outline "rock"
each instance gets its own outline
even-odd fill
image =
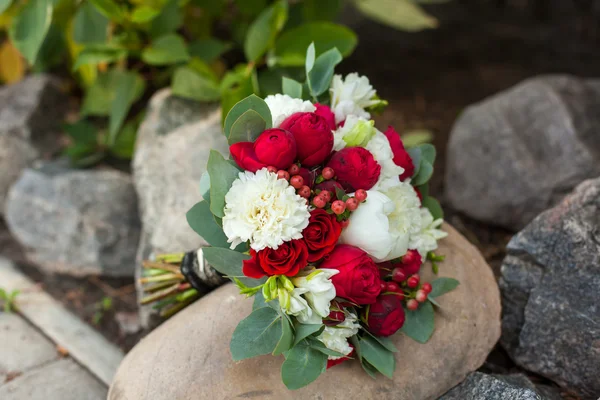
[[[0,216],[4,211],[5,199],[10,186],[18,177],[22,169],[30,165],[33,161],[46,153],[50,153],[58,149],[59,142],[58,137],[68,101],[66,94],[60,90],[58,80],[48,75],[40,74],[31,76],[16,84],[2,87],[0,91],[0,172]]]
[[[140,227],[136,195],[129,175],[119,171],[106,169],[86,170],[71,170],[64,159],[56,162],[46,163],[37,169],[27,168],[9,191],[6,209],[6,221],[11,232],[26,249],[28,258],[47,272],[56,272],[79,276],[90,274],[117,276],[133,276],[135,262],[135,250],[139,240]]]
[[[435,399],[463,380],[467,374],[481,366],[500,335],[500,307],[499,292],[492,272],[479,252],[451,227],[446,225],[449,237],[441,242],[439,253],[447,255],[439,275],[458,278],[462,285],[442,298],[442,309],[436,316],[436,330],[428,344],[420,345],[405,336],[398,334],[393,337],[400,359],[393,381],[382,376],[374,380],[368,377],[357,362],[348,362],[331,369],[311,385],[293,392],[288,391],[280,380],[280,369],[283,357],[264,356],[239,362],[232,362],[229,346],[232,333],[238,322],[251,312],[252,299],[244,300],[235,286],[228,284],[212,292],[163,324],[150,334],[129,353],[117,372],[108,396],[109,400],[215,399],[250,398],[273,399],[369,399],[376,392],[381,399]],[[425,279],[431,278],[430,268],[423,268]]]
[[[576,392],[585,398],[597,399],[600,395],[600,310],[597,297],[600,292],[600,178],[581,183],[573,193],[555,207],[541,214],[523,230],[513,237],[508,246],[508,254],[502,265],[500,284],[503,296],[502,344],[516,363],[528,370],[546,377],[560,385]]]
[[[135,334],[141,330],[141,326],[139,318],[139,313],[135,312],[126,312],[122,311],[115,314],[115,319],[118,325],[120,332],[122,336]]]
[[[548,388],[540,391],[526,376],[522,375],[496,376],[476,372],[469,375],[465,381],[438,399],[441,400],[463,400],[467,399],[472,400],[560,400],[562,396],[557,392],[552,392],[553,388]]]
[[[217,105],[195,102],[175,97],[166,89],[155,94],[151,101],[147,115],[139,131],[133,163],[134,184],[140,201],[140,212],[143,228],[143,233],[139,248],[136,276],[141,276],[141,260],[146,259],[153,253],[166,253],[190,251],[206,244],[187,224],[186,213],[193,205],[202,199],[199,190],[200,177],[205,170],[211,148],[228,155],[228,146],[221,127],[221,113]],[[143,326],[154,325],[151,307],[141,307],[141,321]],[[138,298],[142,295],[138,284]]]
[[[598,81],[588,81],[569,76],[555,75],[530,79],[510,89],[467,108],[454,125],[449,142],[445,181],[446,195],[452,207],[476,219],[515,230],[521,229],[542,211],[555,204],[582,181],[600,175],[600,94]]]

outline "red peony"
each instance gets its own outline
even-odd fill
[[[354,348],[355,347],[351,344],[348,345],[353,348],[352,349],[352,350],[347,356],[338,358],[339,359],[332,360],[328,359],[327,362],[327,369],[340,364],[347,360],[351,359],[355,351]]]
[[[308,262],[317,262],[333,250],[341,234],[341,226],[334,214],[329,214],[323,209],[314,209],[311,213],[308,226],[304,230],[302,234],[308,248]]]
[[[315,114],[322,116],[327,122],[331,130],[336,130],[335,115],[331,110],[329,106],[317,103],[315,103],[316,111],[315,109]]]
[[[381,282],[377,266],[367,253],[360,249],[349,245],[337,245],[321,264],[319,268],[338,269],[340,272],[332,277],[331,280],[336,290],[337,296],[359,305],[371,304],[374,303],[381,290]]]
[[[300,168],[300,170],[298,173],[298,175],[302,176],[305,185],[309,186],[312,190],[313,185],[317,175],[315,171],[311,171],[306,168]]]
[[[332,201],[337,199],[336,192],[335,188],[343,189],[341,184],[338,182],[334,180],[327,180],[322,182],[315,186],[315,190],[326,190],[332,193]]]
[[[333,147],[334,139],[332,131],[326,119],[316,113],[310,112],[299,112],[292,115],[282,122],[280,127],[292,133],[296,141],[297,149],[297,156],[302,166],[312,167],[321,164],[330,154]]]
[[[378,180],[381,171],[381,167],[374,159],[372,154],[364,148],[358,147],[345,148],[333,154],[327,166],[333,168],[338,181],[346,191],[355,191],[359,189],[367,190],[372,188]]]
[[[269,166],[273,166],[279,169],[286,169],[296,160],[297,148],[294,137],[290,132],[277,128],[266,130],[260,134],[254,143],[248,142],[239,142],[230,146],[230,153],[237,164],[242,168],[251,172],[255,172],[260,169]]]
[[[403,181],[408,178],[412,177],[415,169],[412,160],[410,156],[404,147],[399,134],[395,131],[393,127],[389,126],[387,130],[384,133],[387,138],[389,142],[394,156],[393,160],[395,164],[401,167],[405,170],[401,176],[400,174],[400,180]]]
[[[398,331],[403,325],[405,321],[405,314],[400,297],[394,294],[383,294],[377,298],[375,303],[371,304],[368,309],[367,322],[368,329],[373,335],[386,337],[391,335]]]
[[[308,264],[308,250],[306,245],[303,240],[293,240],[288,242],[285,242],[276,249],[266,248],[257,252],[251,248],[250,253],[252,259],[243,261],[243,274],[248,277],[258,279],[266,275],[268,276],[277,275],[295,276],[303,268]]]

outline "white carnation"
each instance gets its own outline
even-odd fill
[[[301,99],[293,98],[287,95],[278,94],[266,96],[265,100],[271,112],[273,127],[276,128],[280,126],[283,121],[293,114],[299,112],[314,112],[317,108],[309,101],[304,101]]]
[[[434,219],[431,213],[427,208],[424,207],[420,209],[420,225],[418,231],[410,236],[409,248],[417,250],[424,259],[428,252],[437,249],[438,246],[437,241],[447,236],[447,233],[439,229],[444,220],[440,219]]]
[[[380,175],[376,184],[370,189],[381,191],[383,192],[399,184],[400,180],[399,176],[404,172],[403,168],[395,164],[393,160],[394,157],[393,152],[388,139],[383,133],[378,130],[377,129],[375,134],[369,141],[366,146],[366,148],[373,156],[375,160],[381,167]]]
[[[347,339],[357,334],[360,326],[358,322],[355,314],[345,311],[345,321],[333,327],[326,326],[324,330],[317,338],[319,340],[329,349],[344,354],[346,356],[352,352],[352,348],[349,344]],[[342,357],[330,356],[327,359],[334,360]]]
[[[296,194],[296,190],[285,180],[277,178],[277,174],[268,172],[266,167],[254,173],[246,171],[239,174],[239,178],[235,180],[225,197],[225,205],[223,221],[223,230],[227,237],[232,249],[241,243],[250,240],[250,245],[254,250],[259,251],[267,247],[277,249],[282,243],[295,239],[300,239],[302,230],[308,225],[310,215],[305,199]]]
[[[360,76],[356,73],[349,73],[344,80],[341,75],[334,75],[331,86],[331,106],[336,118],[336,123],[343,121],[350,115],[355,115],[369,120],[370,115],[364,108],[378,104],[380,100],[374,99],[376,92],[371,85],[368,78],[364,76]]]

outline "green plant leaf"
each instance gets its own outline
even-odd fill
[[[231,43],[222,41],[214,38],[208,38],[204,39],[200,39],[190,43],[188,50],[192,57],[197,57],[208,63],[214,61],[224,53],[231,49],[232,45]]]
[[[397,29],[408,31],[419,31],[425,29],[437,27],[438,23],[437,20],[426,13],[412,0],[354,0],[357,9],[369,18]]]
[[[64,128],[66,132],[71,138],[75,144],[91,146],[95,147],[98,143],[97,137],[98,129],[92,124],[87,121],[82,119],[72,124],[66,124]]]
[[[337,64],[342,61],[342,55],[337,49],[333,48],[320,55],[315,59],[314,64],[309,72],[307,69],[307,81],[312,97],[316,98],[321,94],[328,90],[334,73],[334,69]],[[307,65],[308,63],[308,57],[307,59]]]
[[[265,54],[267,50],[273,47],[277,35],[281,30],[285,24],[288,14],[287,0],[280,0],[262,11],[249,27],[244,46],[244,50],[247,60],[251,62],[256,62]]]
[[[431,131],[423,129],[419,129],[417,130],[413,130],[405,132],[401,137],[403,144],[406,148],[415,147],[425,143],[430,143],[433,139],[433,134]]]
[[[427,208],[431,213],[434,219],[434,220],[439,219],[443,219],[444,215],[443,210],[439,202],[434,198],[430,196],[426,196],[428,197],[424,197],[422,202],[422,206]]]
[[[200,181],[200,193],[204,201],[210,202],[210,175],[205,171],[202,175]]]
[[[186,214],[187,221],[190,227],[212,246],[217,247],[225,248],[229,249],[230,245],[227,241],[227,237],[224,233],[222,227],[217,224],[213,215],[210,210],[209,203],[203,200],[195,204]]]
[[[421,151],[422,158],[429,162],[432,166],[433,165],[436,157],[436,150],[435,148],[432,144],[427,143],[419,145],[419,147]]]
[[[433,166],[428,161],[421,157],[421,160],[418,173],[414,177],[411,182],[415,186],[419,186],[427,183],[433,174]]]
[[[135,86],[134,95],[131,103],[137,101],[143,93],[145,86],[144,81],[136,73],[124,71],[117,69],[112,69],[107,72],[99,75],[92,86],[88,88],[85,94],[81,111],[82,115],[107,116],[111,113],[112,104],[116,102],[117,88],[123,80],[130,80],[135,76]]]
[[[126,160],[131,160],[133,156],[134,152],[137,133],[141,120],[140,116],[126,122],[123,127],[117,135],[112,145],[109,149],[110,154],[118,158]]]
[[[243,14],[251,16],[256,15],[260,10],[264,9],[267,5],[267,0],[235,0],[235,3],[239,11]]]
[[[169,0],[165,6],[164,6],[159,15],[152,20],[150,29],[150,33],[153,38],[157,38],[177,30],[183,23],[183,15],[178,0]]]
[[[152,65],[168,65],[187,61],[190,59],[190,55],[187,50],[186,43],[182,37],[174,33],[170,33],[155,39],[150,45],[150,46],[144,49],[141,56],[143,61]]]
[[[308,342],[309,342],[310,347],[314,349],[319,351],[328,356],[341,357],[346,356],[342,353],[332,350],[328,348],[319,340],[315,338],[309,338]]]
[[[337,17],[343,5],[341,0],[304,0],[302,3],[302,10],[303,16],[306,21],[332,21]]]
[[[429,297],[433,297],[433,298],[441,296],[455,289],[459,284],[458,280],[451,278],[443,277],[435,280],[431,283],[432,287],[432,291],[430,292]]]
[[[304,339],[314,334],[320,334],[325,327],[323,324],[303,324],[296,321],[294,326],[296,334],[295,337],[294,346],[295,346]]]
[[[13,1],[14,0],[0,0],[0,14],[1,14],[10,7]]]
[[[420,304],[418,309],[414,311],[409,310],[405,308],[405,313],[406,319],[401,331],[409,337],[420,343],[426,343],[434,332],[434,313],[433,306],[428,302],[424,303]]]
[[[293,98],[297,98],[302,99],[302,84],[292,79],[283,76],[282,81],[282,88],[283,94],[288,95]]]
[[[253,307],[253,311],[259,308],[265,307],[269,307],[275,310],[280,310],[279,303],[277,299],[272,300],[268,302],[265,302],[264,297],[261,291],[258,291],[254,297]]]
[[[207,247],[203,249],[203,254],[206,260],[211,266],[224,275],[232,277],[244,277],[242,270],[243,261],[250,259],[250,256],[244,254],[230,249],[217,247]],[[258,280],[254,281],[258,283]]]
[[[210,198],[210,207],[212,214],[220,218],[224,217],[225,196],[229,190],[234,180],[238,178],[240,170],[230,163],[216,150],[210,150],[209,161],[208,159],[207,170],[210,176],[211,183]]]
[[[361,366],[362,366],[364,371],[372,378],[374,379],[378,377],[377,376],[378,370],[371,364],[367,361],[363,359],[361,362]]]
[[[116,22],[120,22],[124,21],[126,13],[122,6],[116,2],[112,0],[89,0],[96,8],[103,15],[111,20]]]
[[[300,343],[292,348],[287,354],[286,358],[282,365],[281,372],[282,380],[288,389],[293,390],[306,386],[318,378],[326,370],[327,358],[328,356],[314,349],[307,345]]]
[[[337,48],[344,57],[350,55],[356,46],[357,42],[356,34],[347,27],[329,22],[313,22],[303,24],[293,29],[285,31],[277,40],[275,46],[275,55],[276,63],[283,66],[301,66],[305,65],[306,49],[314,41],[317,56],[333,48]]]
[[[52,16],[53,4],[51,0],[29,0],[21,10],[19,14],[14,17],[10,25],[9,30],[10,38],[13,44],[31,65],[35,64],[36,58],[51,24]]]
[[[392,352],[398,352],[397,348],[395,346],[390,338],[386,337],[379,337],[374,335],[367,330],[365,330],[366,334],[370,336],[374,339],[381,345],[389,351]]]
[[[233,333],[230,345],[230,350],[234,361],[238,361],[256,356],[268,354],[273,352],[281,338],[282,334],[282,326],[280,322],[281,317],[278,312],[268,307],[263,307],[254,311],[246,318],[240,322]]]
[[[102,44],[106,42],[109,19],[102,14],[89,2],[83,2],[77,10],[74,17],[73,24],[73,40],[78,43],[83,44]]]
[[[96,65],[105,62],[114,62],[127,57],[127,50],[123,48],[110,45],[93,45],[84,48],[78,55],[73,67],[74,72],[84,65]]]
[[[234,105],[225,118],[224,131],[225,136],[229,139],[232,135],[232,129],[234,125],[247,111],[251,110],[257,113],[265,123],[265,129],[268,129],[272,127],[272,118],[270,110],[268,106],[264,101],[264,100],[253,94],[252,94]]]
[[[142,5],[135,8],[131,16],[131,21],[135,23],[146,23],[151,21],[159,15],[161,11],[147,5]]]
[[[282,316],[281,320],[282,330],[282,334],[280,339],[272,354],[277,355],[281,354],[289,350],[292,346],[294,342],[294,333],[293,328],[288,318]]]
[[[237,119],[231,127],[228,139],[229,145],[239,142],[253,142],[266,128],[267,123],[258,112],[251,109],[245,112],[240,116]]]
[[[240,64],[232,70],[227,72],[220,83],[222,119],[223,123],[230,110],[239,102],[248,96],[254,94],[254,77],[255,71],[247,72],[245,65]]]
[[[110,148],[114,143],[117,135],[123,124],[131,106],[138,97],[140,92],[143,92],[145,84],[143,79],[138,73],[130,71],[124,71],[116,78],[116,83],[115,98],[111,105],[109,120],[109,138],[107,143]]]
[[[420,169],[422,156],[421,151],[419,147],[410,147],[412,148],[407,148],[407,151],[412,161],[415,168],[412,178],[414,181],[414,179],[418,174]],[[414,182],[411,183],[414,185]]]
[[[182,97],[198,101],[214,101],[220,98],[220,91],[218,83],[211,77],[200,73],[195,69],[188,66],[184,66],[176,69],[174,73],[171,86],[173,94]]]
[[[395,361],[394,354],[382,345],[371,336],[363,336],[360,340],[361,353],[363,358],[385,376],[392,378],[395,367]]]
[[[423,198],[425,198],[429,196],[429,186],[428,184],[424,184],[417,187]]]

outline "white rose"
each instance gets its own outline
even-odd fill
[[[304,101],[300,99],[293,98],[287,95],[277,94],[267,96],[265,100],[271,112],[272,118],[272,124],[273,128],[279,127],[283,121],[293,114],[299,112],[314,112],[317,108],[309,101]]]
[[[328,348],[343,354],[346,356],[352,352],[352,348],[349,344],[347,339],[357,334],[360,326],[358,322],[355,314],[345,311],[345,321],[333,327],[326,326],[323,332],[316,338],[319,340]],[[331,356],[327,357],[331,360],[338,359],[342,357]]]
[[[312,309],[314,313],[323,318],[327,317],[330,312],[330,302],[335,298],[336,294],[335,288],[330,278],[340,272],[334,269],[317,269],[307,275],[291,278],[293,284],[298,288],[307,290],[303,295]]]
[[[447,233],[439,229],[444,220],[438,219],[434,220],[432,214],[428,209],[424,207],[420,209],[421,221],[418,232],[411,235],[409,245],[410,249],[416,249],[423,258],[426,257],[427,253],[434,250],[438,247],[437,241],[447,236]]]
[[[341,75],[334,75],[331,86],[331,107],[336,117],[336,123],[343,121],[350,115],[355,115],[366,119],[370,119],[370,114],[364,109],[377,104],[381,101],[375,98],[376,92],[369,82],[368,78],[364,76],[360,76],[356,73],[349,73],[344,80]]]

